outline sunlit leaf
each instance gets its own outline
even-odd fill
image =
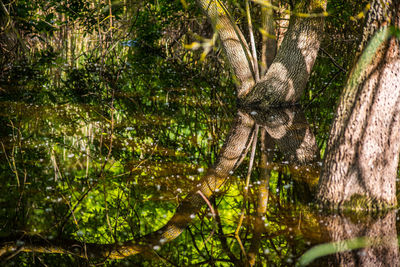
[[[370,239],[363,237],[359,237],[361,238],[357,238],[341,241],[335,242],[318,245],[312,248],[302,255],[299,260],[298,263],[299,266],[305,266],[309,264],[316,259],[325,256],[350,250],[358,249],[367,247],[371,245]]]

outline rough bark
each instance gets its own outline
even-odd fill
[[[330,242],[334,242],[338,251],[344,251],[318,260],[312,265],[319,266],[399,266],[400,262],[399,251],[396,227],[396,214],[394,210],[389,213],[377,216],[374,219],[370,217],[366,220],[358,218],[354,219],[341,215],[330,216],[324,219],[321,224],[321,231],[326,233],[329,237]],[[348,241],[356,238],[365,238],[366,247],[355,250],[351,250],[345,249]]]
[[[248,105],[262,103],[258,106],[263,108],[261,120],[266,118],[267,122],[259,122],[288,157],[294,161],[305,163],[314,160],[315,148],[315,140],[302,114],[284,111],[279,111],[276,116],[271,114],[269,108],[271,104],[281,103],[290,104],[298,100],[307,81],[319,47],[319,38],[323,23],[323,18],[303,18],[293,17],[278,54],[264,78],[255,86],[255,77],[252,68],[253,64],[246,41],[240,31],[230,18],[226,10],[218,0],[198,0],[197,2],[210,19],[220,39],[228,60],[238,81],[237,93],[241,99],[252,89],[251,93],[244,103]],[[164,227],[137,240],[132,240],[115,244],[87,244],[75,241],[57,242],[53,245],[45,240],[26,242],[21,245],[18,241],[5,243],[0,248],[0,254],[9,254],[16,250],[38,252],[61,253],[68,253],[83,257],[96,257],[121,258],[140,253],[145,253],[157,248],[174,239],[181,234],[192,220],[192,215],[197,213],[205,203],[204,198],[211,198],[216,191],[224,184],[230,174],[238,167],[245,156],[252,141],[253,132],[255,128],[255,123],[252,117],[239,111],[236,120],[218,157],[216,164],[208,170],[198,187],[191,191],[178,207],[174,215]],[[325,9],[326,1],[299,1],[298,11],[316,12]]]
[[[275,24],[273,14],[274,16],[274,11],[270,8],[262,7],[261,11],[262,19],[262,27],[265,32],[262,37],[261,57],[260,66],[261,67],[260,76],[263,77],[272,63],[276,55],[277,45],[275,33]],[[267,0],[267,3],[271,4],[271,0]]]
[[[297,106],[293,106],[285,108],[274,108],[264,111],[253,110],[249,112],[251,116],[261,127],[265,129],[269,136],[285,156],[285,158],[294,164],[302,164],[300,165],[316,163],[319,159],[319,150],[316,144],[315,137],[306,119],[303,111]]]
[[[395,181],[397,174],[400,146],[400,61],[399,41],[393,37],[388,38],[390,32],[386,26],[393,25],[400,26],[399,1],[379,0],[373,2],[367,16],[363,39],[360,50],[365,49],[351,73],[341,98],[331,130],[326,152],[317,195],[318,200],[322,205],[335,208],[364,209],[376,209],[384,206],[391,207],[397,205]],[[381,43],[376,52],[372,50],[375,41]],[[376,33],[376,39],[372,38]],[[369,41],[369,45],[364,47]],[[381,35],[382,39],[378,40]]]
[[[242,34],[238,28],[229,17],[226,10],[220,2],[215,0],[197,0],[198,4],[209,18],[220,37],[222,45],[228,60],[239,83],[238,88],[238,96],[241,100],[241,105],[246,106],[252,106],[257,105],[263,108],[281,104],[294,103],[298,101],[307,82],[318,52],[324,21],[323,17],[313,17],[303,18],[295,15],[291,17],[289,27],[278,53],[265,76],[256,84],[250,53],[246,42]],[[321,1],[313,0],[311,1],[299,1],[294,12],[320,13],[326,9],[326,1]]]
[[[323,17],[312,17],[304,18],[292,15],[290,21],[289,26],[281,45],[273,62],[265,75],[245,97],[241,98],[241,106],[256,106],[260,108],[266,109],[272,106],[278,106],[296,103],[299,99],[303,91],[308,80],[319,49],[324,23]],[[303,11],[314,13],[323,11],[326,7],[326,1],[313,1],[304,7],[306,1],[301,1],[295,11]]]
[[[149,245],[144,243],[142,244],[130,241],[113,244],[102,244],[88,243],[75,240],[59,238],[50,240],[39,236],[20,235],[22,236],[14,236],[0,239],[0,259],[2,263],[6,263],[7,259],[20,252],[40,253],[63,254],[68,254],[83,258],[94,259],[119,259],[130,255],[134,255],[140,252],[147,252],[151,251]],[[147,255],[152,256],[148,252]]]
[[[239,97],[245,95],[255,83],[256,78],[252,66],[254,66],[251,57],[247,42],[240,30],[234,23],[228,12],[221,2],[216,0],[197,0],[198,4],[211,22],[215,31],[219,36],[223,48],[228,61],[232,68],[238,83],[237,88],[237,94]]]

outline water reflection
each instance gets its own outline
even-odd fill
[[[357,216],[349,214],[347,215],[340,214],[328,215],[321,220],[321,228],[328,236],[332,246],[319,251],[322,253],[333,250],[341,252],[316,260],[313,264],[317,266],[322,263],[326,266],[399,266],[400,263],[398,241],[396,227],[396,220],[397,212],[393,210],[383,214],[377,214],[370,216],[365,216],[361,215]]]
[[[345,240],[361,236],[382,240],[378,245],[325,258],[316,259],[312,264],[376,264],[382,258],[386,264],[398,264],[398,251],[396,233],[396,214],[393,212],[373,217],[347,217],[343,215],[322,215],[309,203],[319,174],[320,160],[315,138],[300,108],[295,106],[265,110],[245,109],[238,110],[215,162],[203,173],[203,166],[189,163],[192,159],[188,154],[168,147],[165,141],[159,139],[137,126],[144,120],[135,121],[129,126],[124,121],[127,117],[115,118],[115,126],[96,111],[81,107],[65,107],[54,115],[52,107],[25,106],[21,104],[6,106],[8,112],[1,114],[1,141],[1,177],[5,184],[1,189],[1,220],[0,255],[2,263],[13,265],[24,262],[29,255],[64,254],[75,256],[73,262],[84,260],[93,263],[103,263],[117,258],[132,264],[144,261],[159,261],[180,266],[193,264],[206,265],[293,265],[309,248],[320,243]],[[255,161],[252,166],[253,150]]]

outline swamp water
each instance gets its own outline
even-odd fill
[[[297,107],[276,110],[229,113],[217,102],[207,103],[192,99],[186,88],[160,97],[149,97],[150,101],[137,103],[141,96],[130,94],[118,95],[114,90],[104,97],[105,103],[83,103],[79,101],[55,103],[47,99],[37,100],[4,94],[0,106],[0,207],[0,257],[3,266],[85,266],[93,264],[139,266],[294,266],[298,265],[331,266],[399,266],[398,236],[399,218],[396,210],[370,215],[352,213],[332,214],[320,210],[312,204],[312,189],[317,183],[321,160],[316,158],[313,165],[293,164],[291,158],[297,147],[291,143],[294,137],[304,138],[309,128],[302,111]],[[249,173],[255,125],[259,126],[259,140],[269,139],[278,144],[265,146],[262,154],[259,141],[254,153],[254,165]],[[288,124],[292,125],[293,134],[282,135]],[[239,159],[247,148],[250,154],[245,159]],[[266,129],[267,135],[262,135],[262,129]]]

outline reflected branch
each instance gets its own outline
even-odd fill
[[[316,141],[315,137],[305,117],[304,113],[298,105],[291,105],[283,108],[272,108],[264,110],[246,108],[246,110],[255,121],[258,124],[265,129],[268,134],[281,151],[290,162],[302,165],[313,164],[320,160],[319,150]]]
[[[15,237],[4,238],[1,240],[0,255],[6,257],[16,251],[50,253],[64,253],[86,258],[110,258],[115,259],[122,258],[140,253],[147,255],[154,255],[154,250],[160,249],[162,245],[175,239],[184,231],[208,200],[213,198],[215,193],[225,184],[231,174],[241,163],[252,145],[256,147],[256,130],[259,126],[264,133],[262,139],[264,153],[272,147],[272,141],[276,144],[290,161],[302,164],[314,163],[319,153],[312,133],[302,111],[297,107],[288,107],[283,109],[270,109],[266,111],[253,111],[249,114],[238,111],[233,125],[222,148],[215,164],[210,167],[201,181],[187,196],[180,204],[171,219],[161,229],[135,240],[131,240],[109,244],[97,244],[59,238],[52,240],[48,240],[40,237],[24,235]],[[263,184],[259,194],[257,218],[253,243],[250,251],[254,253],[259,245],[259,237],[262,232],[263,223],[261,219],[267,208],[269,175],[266,166],[272,155],[268,155],[263,164]],[[254,159],[255,148],[251,155]],[[269,135],[269,142],[264,136]],[[248,172],[251,172],[251,165]]]
[[[264,225],[265,215],[268,205],[269,189],[270,171],[267,167],[270,161],[272,163],[273,155],[272,150],[274,146],[272,139],[263,127],[261,130],[261,136],[260,140],[261,144],[261,157],[260,161],[261,169],[260,174],[261,178],[261,182],[259,186],[257,199],[257,211],[254,222],[253,231],[253,235],[250,246],[248,254],[249,260],[249,265],[254,266],[256,261],[256,257],[260,246],[262,233],[265,231]]]
[[[210,167],[201,181],[188,195],[178,207],[175,213],[165,226],[158,230],[142,237],[137,240],[131,240],[110,244],[97,244],[59,238],[52,240],[26,235],[0,239],[0,256],[6,256],[16,251],[48,253],[58,253],[69,254],[85,258],[108,258],[117,259],[122,258],[140,253],[152,255],[152,251],[160,249],[163,244],[172,241],[182,233],[193,219],[193,215],[198,213],[205,203],[203,196],[208,199],[212,198],[215,192],[219,191],[220,187],[226,182],[228,178],[241,163],[246,155],[252,143],[255,128],[255,124],[249,115],[238,112],[234,123],[221,150],[218,158],[214,166]]]

